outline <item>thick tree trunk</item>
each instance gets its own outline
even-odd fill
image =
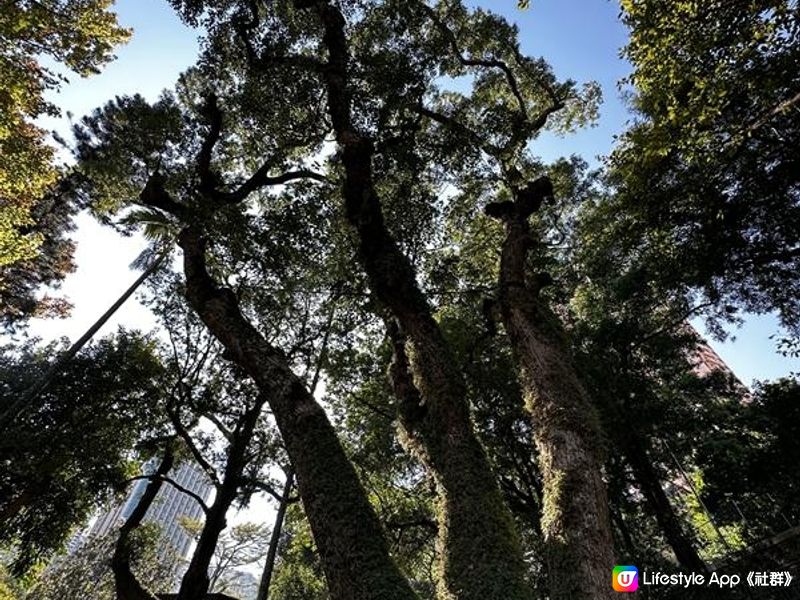
[[[400,421],[406,432],[406,443],[435,474],[443,502],[439,515],[439,540],[443,573],[439,591],[442,598],[531,598],[532,594],[524,580],[524,567],[516,563],[520,551],[510,516],[491,473],[482,449],[476,439],[451,439],[438,443],[436,425],[431,425],[428,404],[415,384],[407,351],[409,346],[399,328],[389,325],[389,332],[393,342],[393,360],[389,371],[394,393],[399,401]],[[486,526],[494,527],[487,536]],[[474,490],[469,485],[481,486]],[[455,436],[464,436],[460,431]]]
[[[210,330],[226,349],[226,356],[244,369],[253,379],[271,407],[297,476],[299,490],[320,555],[332,598],[336,600],[411,600],[415,595],[392,561],[378,520],[324,410],[290,369],[282,352],[271,346],[242,314],[232,290],[218,287],[208,274],[205,262],[205,243],[198,232],[189,227],[181,234],[179,242],[184,251],[184,268],[189,302]]]
[[[235,491],[219,489],[214,502],[207,513],[202,531],[188,568],[182,580],[177,600],[203,600],[208,592],[210,584],[209,569],[220,534],[226,527],[226,514],[236,496]]]
[[[129,542],[130,534],[140,526],[147,512],[151,506],[163,484],[163,480],[172,468],[174,463],[174,456],[171,443],[168,443],[164,457],[134,509],[119,531],[119,535],[111,561],[112,570],[114,577],[117,600],[157,600],[154,596],[141,585],[131,570],[131,552]]]
[[[325,71],[331,120],[341,149],[345,178],[343,190],[347,217],[359,237],[359,255],[374,294],[393,313],[408,340],[409,366],[422,400],[413,417],[402,419],[416,450],[435,475],[440,498],[439,515],[440,597],[464,600],[483,600],[490,598],[521,600],[531,598],[532,592],[525,579],[526,570],[513,520],[500,491],[484,451],[473,431],[466,399],[466,389],[456,360],[432,315],[431,309],[418,286],[412,266],[388,231],[372,178],[372,144],[353,127],[347,66],[348,53],[344,19],[338,8],[324,0],[313,2],[297,0],[297,6],[316,7],[324,27],[324,42],[329,54],[328,66]]]
[[[560,323],[539,297],[539,289],[546,279],[543,275],[529,285],[526,281],[526,260],[533,243],[528,222],[529,217],[552,191],[548,180],[540,180],[517,192],[517,201],[487,206],[487,213],[504,221],[506,233],[502,251],[500,275],[500,304],[502,319],[518,362],[526,405],[531,415],[543,487],[542,532],[545,540],[550,583],[550,598],[554,600],[596,600],[614,597],[610,582],[614,558],[607,494],[601,471],[603,446],[597,412],[578,376]]]
[[[226,514],[236,499],[243,472],[247,465],[247,451],[265,402],[264,396],[260,395],[252,406],[243,415],[239,426],[234,429],[232,441],[228,449],[223,477],[217,488],[215,499],[205,516],[205,523],[188,568],[184,575],[178,595],[178,600],[201,600],[208,593],[210,584],[209,569],[220,535],[226,527]]]
[[[647,449],[642,441],[631,434],[626,438],[625,453],[639,487],[674,553],[679,564],[688,571],[704,573],[708,571],[708,567],[700,557],[691,541],[685,534],[680,521],[662,486],[657,473],[648,455]]]
[[[596,414],[572,368],[570,356],[542,324],[553,317],[543,312],[523,310],[518,305],[507,312],[506,327],[519,358],[526,403],[532,415],[534,434],[544,486],[542,529],[548,554],[547,560],[551,584],[551,598],[563,600],[612,598],[610,575],[614,562],[606,492],[601,473],[600,441]]]
[[[290,496],[294,483],[294,472],[291,467],[287,474],[285,483],[272,531],[265,565],[260,582],[256,600],[268,600],[272,577],[277,556],[277,552],[284,520],[288,506],[290,502]]]
[[[293,502],[291,494],[295,484],[295,473],[291,463],[285,473],[286,478],[272,530],[265,564],[261,577],[257,594],[256,600],[268,600],[272,578],[278,554],[278,548],[284,521],[289,504]],[[311,372],[311,358],[306,366],[306,375],[312,375],[309,386],[309,390],[312,395],[316,394],[322,370],[323,361],[327,355],[328,344],[335,313],[335,304],[332,303],[328,316],[319,353],[316,358],[313,374]],[[332,299],[336,299],[337,295],[335,293]]]

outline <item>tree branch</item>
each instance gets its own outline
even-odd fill
[[[155,596],[145,589],[131,570],[132,552],[130,541],[130,536],[141,524],[147,512],[158,494],[162,483],[158,477],[166,475],[171,469],[174,464],[173,439],[167,442],[163,457],[150,482],[120,529],[111,560],[111,566],[114,578],[116,597],[120,600],[155,600]]]
[[[684,324],[689,317],[702,310],[713,306],[715,302],[710,301],[690,308],[684,313],[677,318],[634,342],[635,344],[639,345],[643,344]]]
[[[418,3],[422,9],[440,30],[447,39],[453,53],[463,67],[481,67],[501,70],[504,74],[510,90],[514,96],[518,104],[521,113],[527,120],[527,108],[517,80],[512,68],[505,62],[497,58],[485,59],[479,59],[470,57],[466,57],[461,53],[456,35],[439,17],[434,9],[423,2]]]
[[[232,442],[234,437],[232,432],[225,426],[217,416],[212,413],[208,412],[209,413],[203,413],[202,416],[209,420],[212,424],[213,423],[220,432],[226,439],[228,442]]]
[[[172,215],[181,220],[185,220],[187,213],[186,207],[174,200],[164,187],[165,179],[163,175],[157,170],[149,178],[144,188],[140,194],[139,199],[141,204],[155,208]]]
[[[242,485],[251,487],[266,493],[273,497],[273,498],[279,502],[293,503],[299,501],[299,497],[293,496],[286,498],[274,488],[265,482],[254,478],[243,478],[240,480]]]
[[[320,73],[324,71],[326,67],[325,63],[311,56],[303,55],[290,55],[278,56],[272,55],[265,51],[259,56],[252,43],[249,35],[260,26],[261,22],[258,12],[257,2],[253,0],[247,0],[246,4],[250,14],[249,19],[241,18],[234,20],[234,29],[244,48],[248,66],[255,69],[264,70],[270,66],[289,65]]]
[[[216,94],[212,92],[207,96],[203,111],[209,122],[209,130],[203,141],[198,156],[198,173],[200,181],[200,190],[205,196],[213,197],[216,192],[218,181],[211,164],[213,151],[221,136],[223,117]]]
[[[745,133],[746,136],[750,136],[757,130],[771,120],[771,118],[787,110],[800,101],[800,92],[793,97],[778,104],[746,128]]]
[[[200,181],[200,191],[207,197],[223,205],[233,204],[246,200],[250,194],[264,187],[283,184],[300,179],[310,179],[322,182],[328,181],[325,176],[307,169],[301,169],[287,172],[277,175],[269,175],[272,167],[269,163],[265,163],[243,183],[232,192],[224,192],[219,189],[220,179],[213,170],[212,161],[213,150],[221,137],[223,121],[223,116],[216,94],[210,93],[204,107],[204,112],[209,120],[209,130],[204,140],[198,155],[198,173]]]
[[[208,514],[209,508],[201,496],[182,486],[172,479],[164,475],[154,474],[149,475],[143,475],[134,477],[127,480],[126,483],[133,482],[139,480],[156,480],[170,485],[179,491],[194,499],[198,504],[205,514]]]
[[[447,127],[470,139],[475,145],[494,158],[499,158],[503,153],[502,148],[488,142],[482,138],[479,134],[468,127],[454,117],[435,111],[421,104],[412,109],[417,113],[431,120]]]
[[[193,439],[182,423],[180,418],[174,410],[168,410],[170,420],[177,433],[183,440],[186,444],[190,452],[195,460],[217,488],[221,485],[215,469],[211,465],[204,457],[195,444]]]
[[[553,114],[564,108],[565,104],[563,100],[555,98],[552,104],[539,115],[531,124],[531,128],[533,131],[537,131],[543,128],[546,124],[549,117]]]
[[[307,169],[301,169],[290,171],[277,175],[268,175],[271,168],[268,164],[264,164],[247,180],[238,188],[232,192],[223,192],[215,190],[212,197],[223,204],[234,204],[243,201],[252,193],[265,187],[284,184],[301,179],[310,179],[319,182],[326,182],[327,178],[323,175]]]

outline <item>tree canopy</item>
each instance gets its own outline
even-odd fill
[[[178,600],[194,600],[224,586],[220,564],[253,561],[268,548],[269,597],[362,600],[604,599],[614,597],[607,576],[615,564],[707,573],[725,561],[736,570],[797,519],[797,382],[790,378],[747,389],[730,372],[708,361],[709,349],[688,321],[703,314],[715,333],[748,312],[777,312],[790,337],[797,337],[798,193],[793,134],[797,129],[797,10],[793,3],[624,1],[633,119],[607,159],[593,167],[571,149],[569,133],[597,122],[601,100],[599,84],[561,78],[545,59],[523,53],[519,26],[473,2],[412,0],[170,0],[180,17],[204,37],[199,60],[154,101],[137,94],[112,98],[74,124],[76,167],[55,198],[67,198],[124,235],[137,234],[180,249],[178,260],[147,276],[145,302],[159,322],[149,338],[123,333],[90,346],[63,365],[41,399],[13,420],[3,452],[8,532],[1,538],[20,571],[57,546],[100,498],[130,482],[130,460],[148,453],[161,461],[119,532],[111,563],[120,600],[153,600],[158,591],[132,560],[143,519],[178,457],[195,463],[216,491],[212,502],[198,500],[204,518],[191,526],[197,543],[179,584]],[[8,404],[40,375],[50,351],[20,345],[3,355]],[[232,510],[249,506],[260,494],[279,507],[277,523],[228,526]],[[547,132],[563,136],[564,157],[549,162],[537,155],[537,145]],[[45,459],[35,450],[45,443],[60,449]],[[653,597],[672,598],[675,592],[658,588]],[[792,549],[777,547],[778,562]]]
[[[60,168],[55,164],[56,150],[47,140],[47,133],[33,122],[37,117],[61,114],[57,104],[47,98],[46,93],[58,90],[66,80],[65,69],[83,77],[93,74],[113,58],[113,49],[128,39],[130,32],[119,25],[111,8],[114,0],[4,0],[0,6],[0,173],[0,314],[5,319],[31,315],[32,310],[25,303],[35,303],[28,289],[57,282],[71,270],[71,246],[62,239],[70,229],[71,210],[64,211],[65,196],[53,201],[48,192],[60,177]],[[25,282],[20,290],[19,279]]]
[[[594,211],[588,226],[603,244],[594,257],[610,266],[619,259],[626,262],[625,276],[634,282],[651,281],[661,295],[681,294],[723,322],[741,312],[776,312],[787,330],[796,336],[798,329],[797,278],[800,232],[797,158],[798,76],[795,66],[799,57],[797,6],[792,2],[631,2],[622,2],[623,18],[632,33],[624,52],[634,67],[628,82],[632,87],[636,122],[623,136],[609,159],[609,180],[616,193]]]

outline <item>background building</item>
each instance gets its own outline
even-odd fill
[[[165,539],[183,559],[189,558],[194,541],[180,525],[181,518],[202,519],[204,513],[196,500],[180,491],[165,481],[145,517],[145,522],[159,525]],[[86,538],[105,535],[110,531],[119,527],[131,515],[150,480],[137,480],[123,502],[101,513],[89,530]],[[204,473],[192,463],[183,462],[167,476],[181,486],[200,496],[207,504],[212,496],[213,487]],[[145,465],[145,473],[153,472],[155,466],[152,462]]]

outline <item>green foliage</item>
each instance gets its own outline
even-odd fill
[[[643,565],[669,566],[669,551],[630,465],[632,452],[648,461],[657,482],[665,487],[678,476],[671,452],[703,480],[703,497],[727,530],[748,543],[768,528],[742,525],[726,504],[740,481],[751,481],[750,499],[769,492],[780,512],[797,518],[795,388],[786,383],[765,390],[752,405],[740,404],[741,392],[722,376],[697,378],[688,359],[697,341],[680,326],[697,306],[707,304],[707,314],[729,320],[737,310],[780,310],[787,326],[796,323],[797,210],[796,105],[784,105],[796,80],[796,23],[778,3],[623,2],[624,16],[632,29],[629,57],[641,120],[625,135],[610,162],[607,189],[577,156],[543,165],[531,145],[542,130],[565,133],[595,121],[600,100],[598,85],[559,81],[545,61],[520,55],[517,28],[487,10],[470,10],[460,2],[387,1],[345,3],[351,49],[352,104],[358,127],[374,142],[373,175],[387,225],[411,261],[457,363],[448,367],[463,372],[472,418],[520,533],[531,591],[547,596],[540,524],[542,483],[506,333],[497,330],[494,304],[502,226],[482,213],[488,202],[508,200],[514,187],[546,173],[554,182],[555,198],[532,217],[531,276],[545,269],[556,282],[542,293],[571,336],[574,356],[606,427],[608,478],[618,546]],[[326,398],[345,446],[386,532],[392,554],[421,599],[434,597],[443,575],[434,566],[443,553],[434,541],[439,522],[452,528],[427,468],[402,448],[411,440],[396,434],[397,403],[385,381],[390,352],[363,273],[353,267],[353,240],[341,210],[341,154],[331,151],[325,92],[317,61],[328,59],[318,46],[316,17],[287,0],[269,3],[173,0],[185,19],[207,33],[204,55],[171,92],[150,104],[139,96],[117,98],[79,122],[76,131],[82,197],[102,220],[154,235],[192,223],[207,235],[210,271],[233,292],[244,313],[308,382],[314,380],[315,363],[323,370]],[[184,302],[181,281],[167,273],[151,281],[151,302],[171,346],[166,352],[172,412],[191,425],[212,417],[221,432],[235,427],[254,386],[225,356]],[[291,507],[271,597],[287,600],[329,597],[312,534],[299,506]],[[284,455],[265,412],[247,476],[265,478],[271,460]],[[311,166],[319,176],[278,187],[257,186],[237,203],[229,199],[254,172],[274,174]],[[670,498],[688,533],[693,520],[702,539],[715,543],[692,500],[676,492]],[[191,435],[214,469],[225,467],[219,436],[196,428]],[[141,192],[153,181],[163,184],[176,206],[142,208]],[[481,540],[471,540],[463,567],[472,568]],[[214,127],[220,131],[212,152],[202,155]],[[86,405],[96,412],[103,402],[86,394]],[[318,475],[338,483],[339,472]],[[243,485],[241,504],[254,490]]]
[[[598,261],[625,260],[625,276],[645,279],[661,293],[697,294],[696,303],[713,306],[710,316],[727,321],[738,311],[777,312],[786,328],[796,334],[800,324],[797,279],[789,275],[800,268],[800,184],[796,148],[800,139],[800,114],[796,65],[800,59],[800,22],[793,1],[740,2],[622,2],[623,18],[632,33],[624,54],[632,62],[633,105],[640,117],[624,135],[607,164],[615,195],[595,210],[589,227],[600,235],[604,246],[596,252]]]
[[[93,600],[113,600],[117,598],[110,563],[116,541],[116,532],[110,532],[104,536],[87,538],[73,554],[62,554],[55,557],[30,588],[23,598],[33,600],[61,600],[65,598],[85,598]],[[130,539],[132,557],[131,568],[145,589],[159,591],[172,589],[180,563],[180,558],[163,537],[158,526],[154,524],[146,524],[134,531]]]
[[[760,539],[781,530],[786,524],[797,520],[800,497],[800,473],[797,468],[800,463],[800,385],[796,379],[784,379],[760,385],[747,403],[729,408],[726,414],[721,411],[714,415],[712,433],[700,440],[697,446],[697,461],[704,471],[704,499],[723,524],[735,525],[741,518],[740,509],[750,515],[744,535],[751,541]]]
[[[2,443],[2,473],[0,477],[2,528],[1,540],[17,546],[15,569],[20,573],[62,546],[74,526],[83,523],[93,509],[113,492],[121,490],[132,469],[135,445],[146,435],[159,435],[163,420],[159,405],[163,397],[159,387],[163,369],[155,356],[152,342],[135,334],[122,332],[87,348],[70,363],[43,394],[41,409],[21,420],[6,435]],[[46,359],[57,346],[42,349],[30,346],[16,349],[5,348],[0,361],[0,401],[3,405],[28,387],[47,367]]]
[[[281,542],[280,559],[275,572],[270,590],[270,598],[277,600],[330,600],[322,569],[308,524],[299,505],[294,505],[289,508]]]
[[[703,552],[704,558],[709,561],[719,561],[733,552],[741,552],[746,546],[743,531],[745,523],[739,522],[723,525],[718,525],[713,522],[703,508],[698,498],[692,493],[687,492],[686,497],[688,508],[688,516],[704,545]],[[692,480],[691,484],[701,497],[706,489],[701,473],[695,473],[690,476]]]
[[[76,151],[80,160],[81,175],[92,185],[83,191],[91,197],[91,207],[98,215],[118,210],[123,206],[135,203],[148,178],[157,170],[162,173],[171,173],[178,168],[176,164],[184,154],[185,149],[181,147],[182,136],[186,135],[180,110],[172,94],[165,94],[151,106],[142,96],[119,97],[85,117],[75,126]]]
[[[54,151],[45,141],[45,132],[31,123],[32,119],[44,114],[55,115],[59,113],[57,107],[43,99],[46,91],[58,88],[65,76],[40,64],[43,57],[48,57],[83,77],[98,72],[100,66],[112,59],[113,48],[127,39],[129,32],[119,27],[114,13],[109,10],[114,0],[59,0],[23,1],[4,0],[0,10],[0,142],[0,155],[4,156],[0,170],[0,268],[24,260],[33,261],[43,240],[42,234],[30,227],[36,223],[32,209],[57,178],[57,171],[53,164]]]
[[[74,242],[67,237],[74,230],[73,219],[79,205],[71,191],[71,183],[68,178],[63,180],[30,207],[31,221],[25,229],[38,238],[37,252],[0,266],[0,325],[7,330],[13,330],[24,324],[29,317],[65,316],[71,306],[67,300],[40,293],[41,288],[46,285],[57,286],[66,275],[74,270],[73,258]],[[0,209],[0,219],[4,218]]]
[[[622,138],[606,165],[609,188],[581,207],[575,229],[574,293],[569,305],[577,320],[577,339],[583,370],[603,408],[610,439],[625,452],[624,440],[638,434],[646,443],[648,459],[665,488],[678,476],[668,446],[687,470],[702,478],[704,500],[732,542],[750,543],[783,527],[767,496],[772,485],[747,468],[752,447],[771,429],[743,400],[742,390],[723,376],[696,378],[689,363],[696,342],[683,323],[695,315],[705,315],[714,334],[723,335],[722,324],[737,321],[739,313],[777,311],[788,332],[787,349],[798,332],[797,280],[789,274],[798,269],[796,249],[800,235],[796,154],[790,151],[800,123],[796,104],[797,16],[786,2],[630,2],[622,2],[623,18],[632,32],[625,54],[633,66],[631,99],[638,118]],[[684,524],[692,522],[696,541],[707,558],[728,553],[690,493],[673,493],[669,498]],[[612,459],[611,495],[628,522],[642,522],[624,489],[636,484],[623,466]],[[628,426],[626,436],[615,436],[622,413]]]
[[[392,554],[420,598],[435,598],[436,580],[436,555],[435,542],[437,530],[435,514],[436,507],[435,486],[433,479],[404,448],[404,436],[395,420],[396,400],[392,395],[386,375],[389,361],[389,350],[381,336],[375,332],[362,338],[356,346],[344,340],[332,348],[328,355],[326,373],[326,397],[336,412],[338,427],[352,461],[358,469],[361,480],[385,530]]]
[[[0,563],[0,600],[21,600],[23,592],[15,580],[11,576],[6,566]]]

